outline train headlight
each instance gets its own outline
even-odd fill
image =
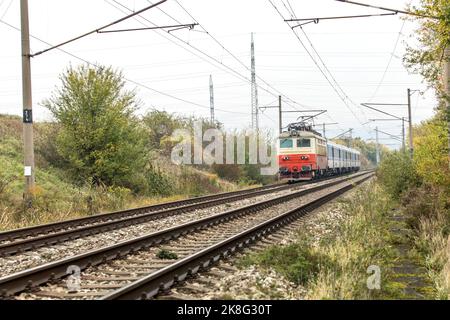
[[[282,159],[285,161],[287,161],[291,159],[287,156]]]

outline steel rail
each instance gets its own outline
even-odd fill
[[[276,230],[294,221],[315,209],[332,200],[366,181],[372,177],[372,175],[361,179],[354,184],[350,184],[338,190],[319,198],[288,212],[282,214],[241,233],[181,260],[169,266],[159,270],[148,276],[123,287],[101,298],[101,300],[116,300],[149,299],[155,297],[160,293],[168,291],[171,287],[185,280],[189,277],[203,270],[208,268],[218,261],[231,255],[241,249],[266,236]]]
[[[99,214],[87,217],[77,218],[53,223],[18,229],[0,232],[0,241],[11,241],[18,238],[22,238],[34,236],[59,230],[77,227],[84,225],[112,220],[116,220],[131,216],[168,209],[187,206],[192,204],[224,198],[232,196],[273,189],[282,188],[285,184],[277,184],[266,186],[236,191],[191,198],[183,200],[163,203],[154,205],[106,213]]]
[[[254,204],[187,223],[164,230],[129,240],[121,242],[117,244],[94,250],[81,254],[19,272],[2,278],[0,278],[0,297],[5,297],[22,292],[28,288],[36,287],[50,281],[62,278],[67,276],[67,268],[74,265],[83,270],[89,267],[98,265],[118,258],[137,251],[155,246],[191,233],[247,215],[305,195],[320,191],[345,182],[366,175],[370,175],[367,173],[360,174],[337,181],[292,193],[278,198],[267,200]]]
[[[263,195],[292,188],[286,185],[277,189],[268,189],[254,192],[250,192],[196,203],[190,205],[132,216],[83,226],[68,230],[64,230],[47,234],[42,234],[37,236],[0,245],[0,256],[5,256],[12,255],[23,252],[36,249],[40,247],[52,245],[72,240],[105,232],[111,231],[168,217],[182,214],[231,202]]]
[[[24,238],[6,243],[0,245],[0,257],[17,254],[23,252],[80,238],[152,221],[172,216],[178,215],[227,203],[255,197],[295,188],[296,186],[280,184],[263,187],[213,195],[196,198],[147,207],[122,211],[91,217],[82,218],[53,224],[21,229],[4,233],[3,236],[8,236],[17,239],[19,234]],[[297,186],[301,186],[305,184],[299,184]],[[327,179],[317,181],[320,182]]]

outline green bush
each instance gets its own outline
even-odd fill
[[[65,164],[64,158],[59,154],[55,140],[55,139],[60,133],[61,127],[56,123],[37,123],[35,126],[36,130],[35,141],[35,145],[36,167],[43,168],[51,166],[62,168]]]
[[[273,246],[261,253],[248,256],[242,262],[243,265],[259,265],[266,268],[272,268],[279,273],[284,276],[289,280],[297,284],[305,285],[310,281],[314,280],[321,268],[325,264],[329,265],[333,262],[325,255],[320,254],[314,251],[308,243],[308,239],[303,239],[303,240],[287,246]]]
[[[66,170],[74,180],[81,183],[89,179],[96,185],[106,184],[132,188],[134,181],[131,179],[135,173],[141,171],[145,166],[147,150],[144,145],[144,133],[139,123],[133,114],[137,107],[135,92],[125,91],[125,83],[121,74],[110,68],[91,68],[84,65],[76,69],[70,68],[61,76],[62,84],[53,97],[44,102],[60,126],[59,135],[55,137],[57,151],[66,163]]]
[[[161,249],[157,254],[156,256],[160,259],[163,260],[176,260],[178,259],[178,255],[177,254],[172,252],[165,249]]]
[[[241,177],[242,173],[241,167],[238,165],[232,165],[222,164],[220,165],[216,164],[212,166],[213,171],[221,178],[230,181],[234,182],[238,182]]]
[[[174,193],[173,183],[169,177],[162,173],[162,171],[156,168],[150,167],[146,173],[146,180],[148,188],[148,194],[153,195],[162,196],[166,196],[170,195]]]
[[[399,199],[401,195],[409,189],[420,184],[420,180],[415,170],[414,165],[407,153],[401,152],[393,152],[395,153],[386,154],[378,169],[377,174],[379,181],[387,192],[395,199]]]
[[[171,146],[166,146],[166,142],[173,134],[176,129],[182,129],[185,125],[185,120],[168,113],[155,110],[150,112],[146,114],[142,120],[142,122],[147,133],[147,143],[150,149],[154,149],[164,151],[164,153],[170,155]]]

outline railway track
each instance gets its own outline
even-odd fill
[[[65,221],[56,223],[9,231],[0,233],[0,257],[13,255],[40,248],[95,235],[166,218],[194,212],[201,209],[205,209],[246,199],[254,198],[278,192],[294,189],[304,185],[300,184],[294,186],[282,184],[283,185],[272,185],[253,189],[213,195],[134,209],[121,211]],[[321,183],[327,179],[316,182]]]
[[[248,255],[262,252],[273,246],[280,245],[289,245],[297,242],[300,230],[315,237],[319,232],[318,239],[323,239],[324,225],[320,222],[324,217],[324,212],[330,215],[329,208],[334,206],[330,204],[326,204],[308,215],[302,216],[292,222],[281,227],[258,241],[252,243],[229,258],[219,261],[206,270],[190,277],[183,282],[159,294],[154,299],[159,300],[226,300],[230,298],[241,300],[253,299],[260,300],[272,299],[267,296],[267,290],[279,299],[298,300],[303,300],[306,293],[301,287],[293,286],[288,280],[280,279],[276,272],[270,271],[266,274],[254,267],[246,268],[239,267],[239,262]],[[351,198],[356,191],[350,191],[341,197]]]
[[[132,216],[174,208],[178,208],[198,203],[216,200],[218,199],[241,195],[247,193],[263,191],[279,188],[285,186],[282,184],[276,184],[261,187],[230,192],[191,198],[183,200],[170,202],[149,206],[107,213],[99,214],[92,216],[74,219],[48,224],[41,225],[13,230],[0,232],[0,242],[8,241],[12,241],[19,238],[25,238],[62,230],[73,228],[86,225],[119,219]]]
[[[283,184],[281,185],[273,185],[252,189],[212,195],[133,209],[101,214],[93,216],[59,222],[3,232],[0,233],[0,257],[36,249],[37,248],[79,238],[84,236],[88,236],[129,226],[189,212],[222,204],[285,190],[293,187]]]
[[[141,237],[27,270],[0,279],[0,293],[3,298],[14,297],[21,299],[53,298],[58,299],[132,299],[147,298],[152,298],[189,276],[203,270],[213,263],[264,236],[284,225],[289,223],[313,209],[351,189],[355,184],[359,184],[371,178],[372,173],[364,173],[355,176],[308,189],[291,193],[275,199],[268,200],[188,223]],[[67,292],[64,279],[67,275],[67,270],[74,266],[83,271],[81,287],[74,292]],[[175,261],[160,259],[165,257],[163,253],[172,255]]]
[[[222,300],[224,295],[231,296],[227,291],[222,294],[216,294],[224,289],[220,284],[224,279],[242,271],[236,265],[236,261],[248,254],[260,252],[270,247],[284,242],[290,238],[295,238],[298,231],[304,226],[307,216],[303,216],[289,224],[282,227],[265,237],[259,241],[249,244],[245,249],[241,250],[236,254],[220,261],[211,266],[208,270],[196,274],[177,286],[173,286],[170,290],[163,290],[156,298],[156,300],[214,300],[218,299]],[[251,278],[253,274],[247,276]],[[243,288],[245,291],[245,283]],[[297,287],[295,291],[299,291]]]

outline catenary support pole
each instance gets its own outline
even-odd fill
[[[279,131],[281,135],[283,132],[283,116],[282,118],[283,113],[282,108],[282,96],[279,96]]]
[[[413,124],[412,119],[411,100],[411,89],[407,89],[408,99],[408,106],[409,124],[409,141],[410,157],[412,158],[414,153],[413,134]]]
[[[447,46],[446,50],[445,51],[445,60],[444,67],[445,65],[444,74],[444,81],[445,97],[446,107],[448,126],[448,143],[449,169],[450,167],[450,46]]]
[[[32,202],[32,192],[34,187],[35,181],[34,147],[33,126],[32,97],[31,70],[30,42],[29,31],[29,23],[28,0],[21,0],[20,4],[21,18],[21,30],[22,52],[22,79],[23,101],[23,130],[24,152],[24,168],[25,180],[24,199],[27,206],[31,206]]]
[[[380,150],[379,139],[379,135],[378,126],[376,129],[376,162],[378,166],[379,164],[381,159],[380,156]]]
[[[405,124],[405,118],[402,118],[402,152],[405,152],[406,148],[406,141]]]

